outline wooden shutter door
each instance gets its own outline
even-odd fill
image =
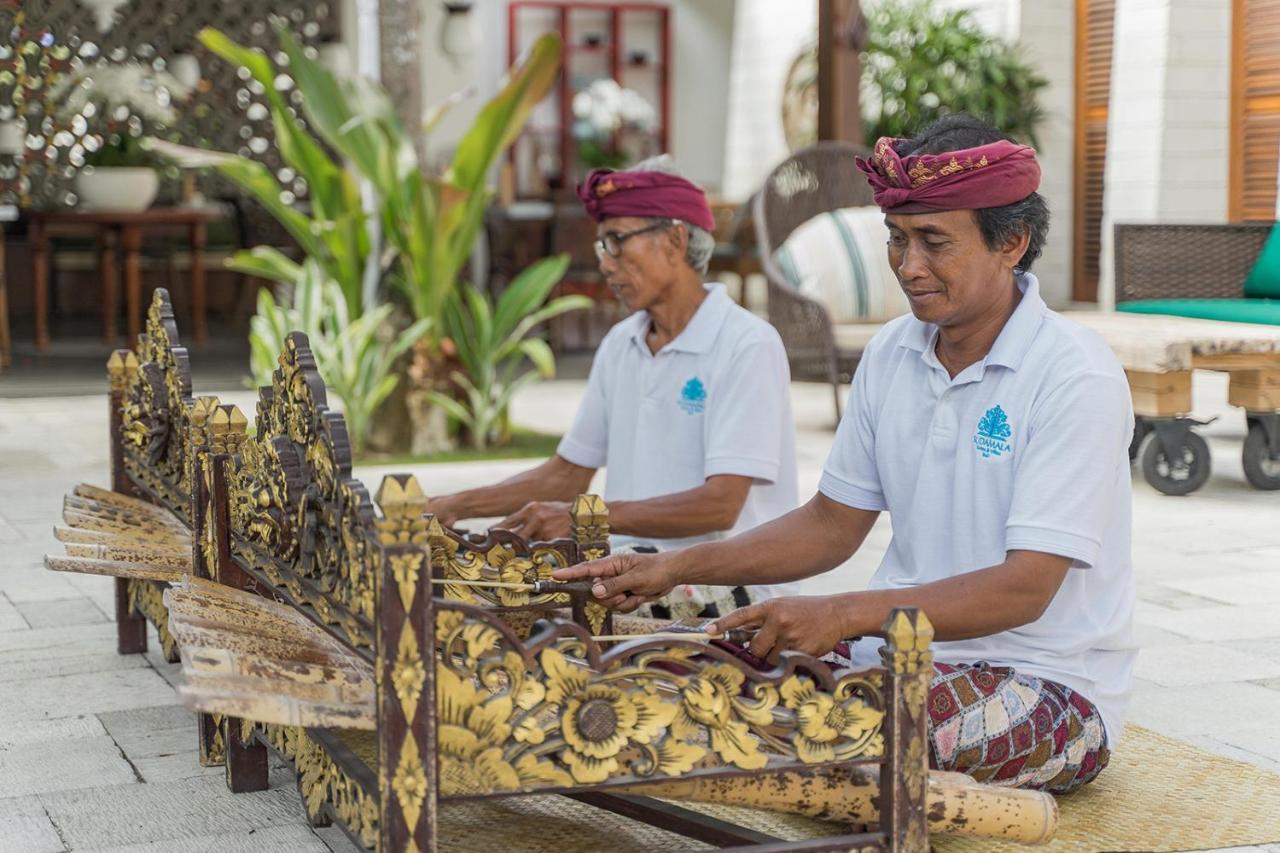
[[[1232,221],[1276,219],[1277,161],[1280,156],[1280,0],[1233,0],[1233,24],[1231,106],[1232,115],[1229,178],[1229,216]]]
[[[1107,130],[1115,7],[1115,0],[1077,0],[1076,9],[1075,141],[1073,227],[1073,300],[1085,302],[1097,301]]]

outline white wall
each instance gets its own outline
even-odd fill
[[[785,77],[791,62],[806,45],[816,40],[816,0],[738,0],[733,30],[732,56],[729,83],[727,130],[724,139],[724,168],[723,195],[730,200],[744,200],[758,189],[769,172],[788,155],[781,122],[781,104]]]
[[[1230,11],[1226,0],[1117,0],[1106,162],[1099,304],[1114,305],[1113,226],[1119,222],[1221,222],[1226,220],[1229,137]]]
[[[670,151],[687,176],[714,191],[719,187],[723,170],[729,79],[729,55],[735,9],[734,0],[670,0],[672,37]],[[428,141],[428,157],[436,167],[444,163],[486,99],[494,93],[507,66],[507,0],[476,0],[471,15],[476,34],[474,55],[457,63],[440,49],[440,30],[446,15],[441,2],[422,3],[423,94],[425,110],[471,85],[476,92],[469,100],[453,107]],[[357,0],[342,0],[344,20],[352,22],[347,40],[355,54],[354,10]]]

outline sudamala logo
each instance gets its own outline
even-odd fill
[[[696,414],[704,411],[707,394],[705,387],[699,378],[693,377],[686,382],[682,390],[679,402],[680,407],[689,414]]]
[[[1001,406],[997,405],[987,410],[980,420],[973,441],[975,446],[984,458],[1001,455],[1012,450],[1009,440],[1012,435],[1012,429],[1009,424],[1007,417]]]

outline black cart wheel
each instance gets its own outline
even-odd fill
[[[1280,490],[1280,457],[1272,457],[1266,432],[1261,423],[1252,423],[1243,445],[1242,460],[1245,475],[1250,484],[1260,490]]]
[[[1210,472],[1210,452],[1206,441],[1200,436],[1188,430],[1185,434],[1179,454],[1169,459],[1157,433],[1153,433],[1147,437],[1142,454],[1142,469],[1144,477],[1156,490],[1169,495],[1185,495],[1201,487],[1208,479]]]
[[[1140,416],[1135,419],[1134,433],[1129,448],[1129,458],[1130,464],[1134,463],[1137,459],[1143,442],[1146,437],[1153,429],[1150,423],[1144,418]]]

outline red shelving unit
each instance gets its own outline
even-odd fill
[[[652,103],[658,116],[657,127],[641,141],[647,155],[669,151],[671,58],[670,9],[663,3],[556,2],[552,0],[513,0],[508,7],[508,66],[544,32],[558,31],[565,47],[560,76],[552,95],[536,109],[528,127],[511,151],[518,197],[546,195],[546,189],[572,189],[585,172],[577,160],[572,132],[572,102],[575,94],[596,79],[611,77],[622,86],[636,91]]]

